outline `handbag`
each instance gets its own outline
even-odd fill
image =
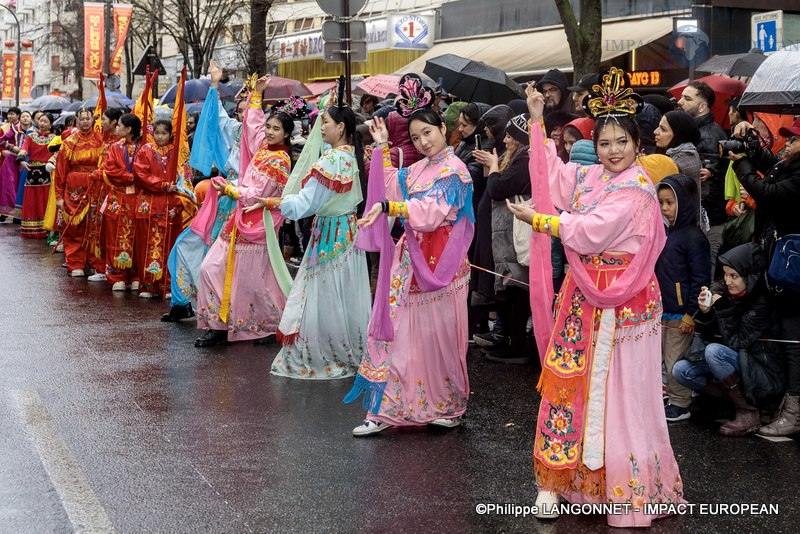
[[[800,234],[789,234],[777,239],[774,244],[774,250],[767,273],[769,278],[778,291],[782,289],[789,289],[800,293]]]
[[[529,266],[530,245],[531,237],[533,229],[531,224],[526,223],[513,216],[513,244],[517,259],[517,263],[524,266]],[[514,203],[528,206],[532,206],[532,202],[531,197],[527,196],[516,195],[514,198]]]
[[[751,241],[755,230],[755,211],[751,209],[747,209],[740,215],[727,221],[724,225],[723,234],[723,241],[732,248]]]

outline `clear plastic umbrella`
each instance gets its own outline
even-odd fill
[[[773,53],[760,65],[743,94],[738,107],[748,111],[760,111],[770,113],[795,114],[800,113],[800,44],[793,44]]]

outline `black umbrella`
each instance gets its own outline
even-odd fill
[[[426,61],[423,72],[434,80],[439,80],[443,88],[451,94],[455,95],[468,102],[482,102],[492,105],[507,104],[509,101],[525,97],[524,90],[503,71],[480,62],[474,61],[451,54],[446,54]]]
[[[738,107],[747,111],[760,111],[768,113],[778,113],[797,114],[800,110],[800,44],[794,44],[772,54],[765,60],[754,74],[743,94]]]
[[[29,111],[35,111],[39,110],[44,111],[62,111],[64,107],[70,104],[70,100],[65,98],[53,95],[43,95],[33,100],[29,103],[21,107],[22,110]]]
[[[715,55],[694,69],[700,72],[719,73],[731,76],[744,76],[751,77],[767,57],[761,52],[748,52],[748,53],[724,55]]]

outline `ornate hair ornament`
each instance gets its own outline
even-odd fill
[[[287,99],[279,101],[271,107],[271,111],[276,112],[284,112],[294,119],[301,119],[308,114],[308,110],[306,101],[300,97],[292,96]]]
[[[399,96],[396,101],[395,106],[398,113],[404,117],[408,117],[415,111],[422,108],[427,108],[431,107],[435,96],[432,90],[424,86],[420,77],[415,74],[405,74],[401,79],[399,85]]]
[[[345,100],[345,83],[346,83],[344,75],[340,75],[340,76],[337,82],[336,98],[338,99],[332,104],[336,105],[340,109],[347,107]]]
[[[257,72],[254,72],[247,78],[243,84],[243,93],[253,92],[254,91],[259,77]]]
[[[624,70],[616,67],[611,67],[600,75],[599,83],[592,85],[588,95],[583,99],[582,107],[589,115],[596,119],[600,118],[633,116],[640,112],[644,105],[642,98],[629,86],[628,75]]]

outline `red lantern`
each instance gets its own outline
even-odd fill
[[[14,42],[10,40],[6,40],[8,41],[5,41],[5,46],[9,48],[13,48],[14,46]]]
[[[22,40],[21,45],[23,48],[31,48],[33,45],[34,44],[30,41],[23,41]]]

